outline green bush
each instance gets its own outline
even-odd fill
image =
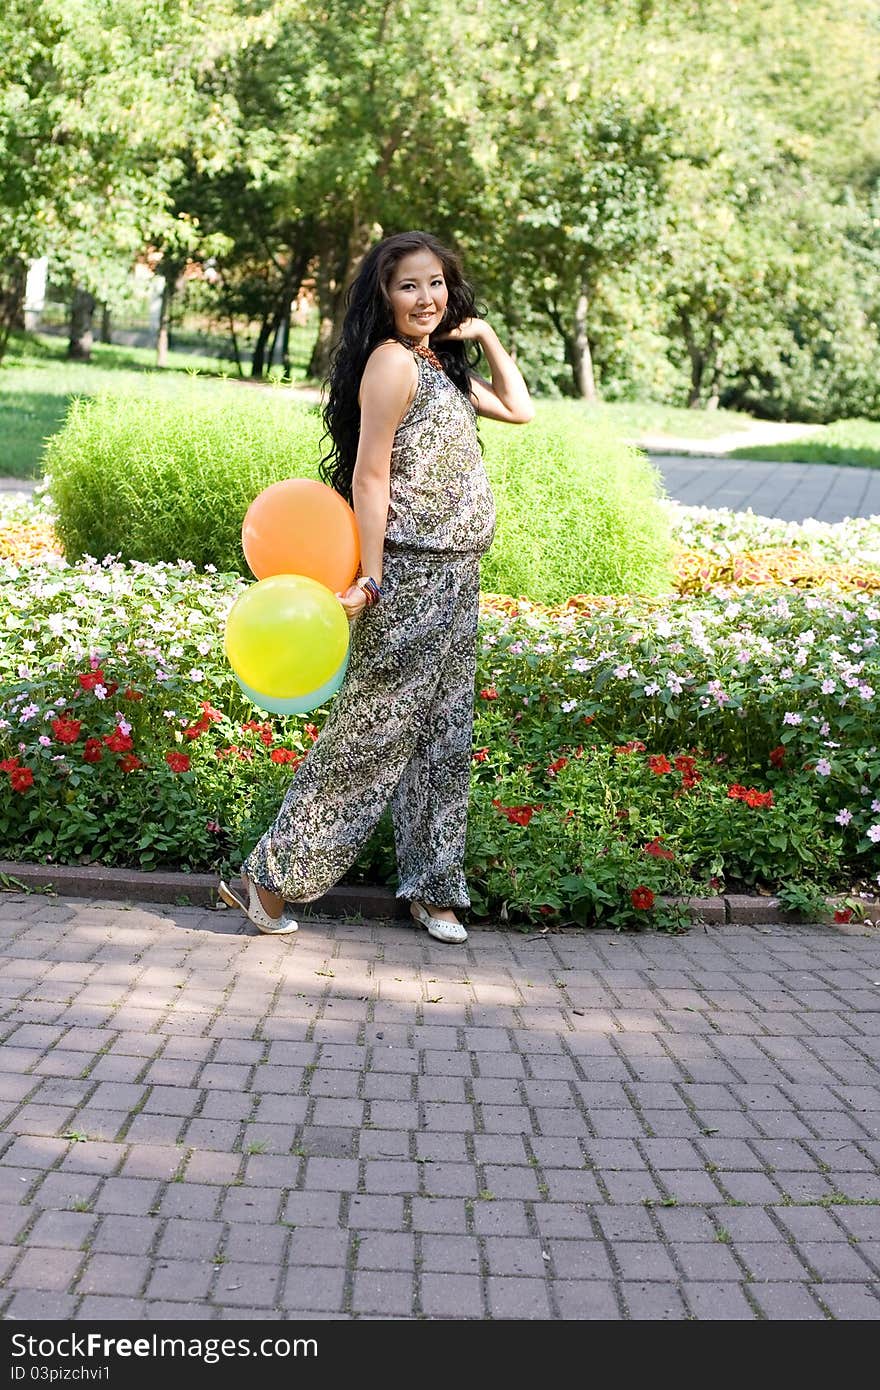
[[[172,389],[151,384],[135,394],[114,394],[74,402],[65,427],[47,446],[47,469],[59,515],[59,531],[68,559],[118,553],[123,559],[150,562],[188,560],[197,566],[247,573],[240,545],[241,523],[249,503],[267,484],[289,476],[317,477],[323,424],[317,408],[303,405],[285,392],[192,381]],[[622,443],[608,426],[575,403],[541,403],[535,421],[525,428],[482,423],[486,462],[498,504],[498,529],[495,545],[484,563],[483,588],[553,602],[577,593],[657,592],[669,586],[669,525],[659,501],[658,475],[646,457]]]
[[[48,443],[46,461],[62,544],[69,559],[118,553],[123,559],[149,562],[189,560],[199,568],[211,563],[222,571],[247,573],[240,542],[242,520],[251,500],[270,483],[292,476],[317,477],[322,423],[317,408],[304,405],[282,390],[194,380],[169,386],[152,380],[135,393],[105,394],[73,402],[64,429]]]
[[[487,421],[481,425],[486,461],[496,499],[498,522],[495,544],[483,563],[482,584],[485,591],[527,596],[541,602],[560,602],[574,594],[658,593],[669,589],[671,544],[668,518],[660,502],[660,475],[648,458],[622,441],[605,422],[593,418],[581,404],[560,401],[540,403],[535,419],[528,427],[512,427]]]

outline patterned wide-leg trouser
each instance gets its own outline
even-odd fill
[[[293,902],[310,902],[331,888],[353,863],[387,805],[391,804],[399,878],[397,896],[455,908],[470,906],[463,870],[471,762],[479,584],[479,555],[388,550],[383,561],[383,600],[353,621],[349,669],[321,733],[298,770],[274,822],[242,866],[248,877]]]

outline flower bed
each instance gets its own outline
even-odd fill
[[[604,921],[618,925],[657,920],[658,895],[804,883],[837,890],[876,873],[880,847],[879,600],[862,592],[754,592],[647,601],[601,600],[551,609],[488,596],[483,604],[468,867],[476,909],[521,920]],[[224,617],[243,581],[189,567],[87,562],[75,567],[49,555],[37,563],[0,563],[0,682],[0,857],[59,862],[202,869],[236,866],[272,817],[291,775],[322,719],[256,719],[223,660],[221,639]],[[390,826],[381,824],[352,874],[390,879],[394,868]]]

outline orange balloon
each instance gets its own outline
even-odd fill
[[[247,563],[258,580],[281,574],[297,574],[316,580],[335,593],[344,592],[357,574],[360,555],[358,530],[353,510],[339,494],[323,483],[308,479],[289,479],[271,485],[258,495],[247,509],[242,528],[242,544]]]

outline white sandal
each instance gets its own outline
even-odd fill
[[[219,896],[227,905],[238,907],[261,932],[268,935],[283,935],[298,931],[298,922],[283,911],[280,918],[274,918],[267,913],[261,902],[255,884],[242,874],[242,881],[248,889],[249,900],[248,905],[221,880],[218,887]]]
[[[410,902],[410,912],[415,921],[426,928],[430,936],[439,941],[449,944],[463,944],[469,937],[463,924],[449,922],[430,915],[420,902]]]

